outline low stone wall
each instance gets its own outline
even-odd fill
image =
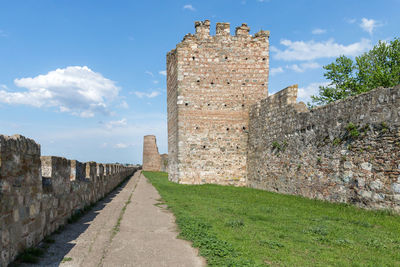
[[[22,251],[26,248],[37,244],[47,235],[53,232],[66,222],[69,217],[76,211],[97,201],[114,188],[122,181],[135,172],[137,168],[113,164],[101,164],[94,162],[81,163],[75,160],[68,160],[64,158],[50,156],[40,157],[40,146],[32,140],[19,135],[9,136],[0,135],[0,266],[5,266],[14,259]]]
[[[297,93],[297,86],[291,86],[263,100],[257,105],[253,106],[250,114],[248,160],[248,186],[282,193],[299,195],[336,202],[353,203],[362,207],[374,209],[390,209],[400,213],[400,86],[393,88],[381,88],[310,110],[302,103],[296,103]]]

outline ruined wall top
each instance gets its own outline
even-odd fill
[[[250,34],[250,27],[246,23],[242,23],[242,25],[235,28],[235,35],[232,36],[230,32],[230,23],[222,22],[216,22],[216,33],[214,36],[210,35],[210,20],[206,20],[202,21],[195,21],[195,34],[188,33],[184,37],[181,43],[177,45],[178,48],[180,44],[191,42],[206,41],[230,40],[233,41],[247,41],[251,40],[256,41],[262,41],[264,42],[268,40],[270,32],[261,30],[253,35]],[[169,52],[172,53],[176,50],[174,49]]]
[[[146,135],[145,137],[144,135],[143,148],[143,170],[146,171],[159,171],[161,167],[161,160],[156,141],[156,137],[153,135]]]

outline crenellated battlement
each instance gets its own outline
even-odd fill
[[[230,35],[230,23],[216,23],[216,36],[226,36]]]
[[[196,21],[195,24],[195,35],[196,37],[205,38],[209,36],[210,36],[210,21],[208,20],[204,20],[206,21]]]
[[[247,37],[249,35],[250,29],[247,25],[248,24],[244,23],[240,26],[236,27],[235,34],[235,36],[245,36]]]
[[[257,41],[264,42],[268,42],[269,36],[270,35],[269,31],[265,31],[261,30],[253,35],[250,34],[250,27],[246,23],[242,23],[242,25],[235,28],[235,35],[231,35],[230,27],[230,23],[220,22],[216,23],[216,35],[210,35],[210,23],[209,19],[204,21],[195,21],[195,34],[189,33],[185,35],[181,43],[176,46],[179,47],[186,44],[191,46],[191,43],[206,42],[219,42],[222,40],[228,40],[232,42],[238,41],[239,42]],[[173,49],[168,53],[174,53],[175,49]]]
[[[19,252],[38,243],[47,235],[53,232],[62,225],[66,223],[67,219],[76,211],[97,201],[114,188],[125,178],[133,174],[138,168],[113,164],[101,164],[94,162],[83,163],[61,157],[45,156],[40,156],[40,145],[33,140],[19,135],[8,136],[0,135],[0,238],[0,266],[5,266],[14,259]]]

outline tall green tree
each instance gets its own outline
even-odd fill
[[[381,86],[386,87],[391,87],[400,84],[400,39],[396,38],[389,43],[380,41],[369,51],[355,58],[355,61],[345,56],[340,56],[331,64],[324,66],[325,72],[323,76],[331,82],[328,86],[319,86],[319,95],[311,96],[313,105],[321,105],[330,103],[334,101],[365,92]]]

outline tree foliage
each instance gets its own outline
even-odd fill
[[[378,87],[391,87],[400,84],[400,39],[396,38],[389,43],[381,41],[369,51],[355,58],[355,62],[350,57],[340,56],[331,64],[324,66],[326,71],[324,75],[331,83],[327,86],[320,86],[318,96],[310,96],[314,105],[321,105],[326,104],[371,90]]]

